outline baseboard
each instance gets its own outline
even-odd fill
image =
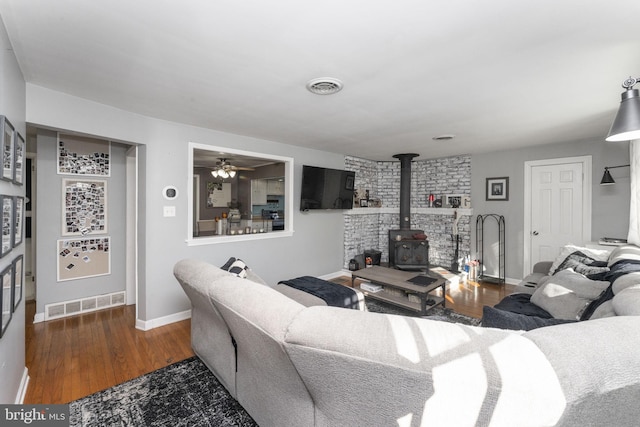
[[[15,399],[14,404],[23,404],[26,394],[30,378],[28,374],[28,368],[25,367],[23,373],[22,379],[21,380],[19,389]]]
[[[519,284],[522,280],[523,279],[505,278],[505,282],[506,284],[515,285]]]
[[[33,323],[39,323],[44,321],[45,320],[45,316],[44,312],[40,313],[35,313],[33,321]]]
[[[158,318],[145,321],[144,320],[136,319],[136,323],[135,327],[140,330],[146,331],[173,323],[191,318],[191,309],[185,311]]]

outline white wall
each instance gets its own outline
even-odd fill
[[[344,168],[344,157],[340,155],[296,147],[270,141],[236,135],[145,117],[27,83],[27,121],[36,125],[56,129],[64,129],[128,143],[141,144],[140,157],[140,226],[139,257],[141,270],[139,280],[139,319],[152,323],[157,320],[189,309],[188,301],[172,274],[173,265],[182,258],[193,257],[221,265],[231,256],[239,257],[270,283],[302,275],[322,275],[342,269],[343,247],[343,223],[342,212],[302,213],[294,209],[294,233],[292,237],[191,247],[186,246],[187,230],[187,184],[191,177],[187,155],[187,142],[192,142],[292,157],[294,161],[294,206],[299,204],[302,164],[310,164],[335,168]],[[162,189],[168,185],[176,185],[180,197],[172,204],[176,206],[176,217],[163,217],[163,207],[169,203],[162,197]],[[38,245],[53,245],[39,239]]]
[[[494,213],[505,216],[506,236],[506,278],[518,279],[523,277],[524,243],[524,162],[528,161],[588,155],[592,155],[592,241],[604,237],[621,237],[626,238],[629,224],[629,203],[630,197],[629,168],[614,169],[616,182],[614,186],[599,186],[605,166],[629,164],[629,153],[628,142],[620,143],[605,143],[604,138],[590,141],[579,141],[571,143],[535,146],[514,150],[472,155],[472,204],[474,215]],[[485,179],[489,177],[509,177],[509,201],[485,201]],[[472,253],[476,252],[475,237],[475,221],[472,221]],[[492,237],[497,241],[497,230],[494,236],[485,236],[485,243],[490,242]]]
[[[25,367],[25,300],[24,295],[22,301],[14,313],[11,321],[4,335],[0,340],[0,403],[16,403],[17,399],[21,398],[20,394],[23,389],[26,372]],[[0,84],[0,115],[7,116],[18,132],[26,139],[25,124],[25,83],[9,42],[4,25],[0,23]],[[0,184],[0,193],[10,195],[25,195],[24,186],[19,186],[3,181]],[[0,260],[0,271],[10,264],[17,255],[24,254],[24,242]]]

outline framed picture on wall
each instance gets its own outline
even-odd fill
[[[7,328],[12,317],[13,310],[11,297],[12,293],[12,265],[8,265],[2,272],[0,276],[0,280],[2,285],[2,291],[0,295],[0,306],[2,307],[0,331],[0,337],[3,336]]]
[[[0,134],[2,150],[2,163],[3,163],[1,179],[9,181],[13,181],[13,177],[14,163],[13,159],[14,151],[14,144],[15,132],[14,128],[5,116],[0,116],[0,127],[1,129]]]
[[[21,134],[15,131],[14,151],[13,160],[14,158],[13,177],[14,184],[23,185],[24,175],[25,149],[26,150],[25,141]]]
[[[58,134],[57,160],[58,174],[82,175],[87,176],[110,176],[110,159],[111,145],[110,141],[101,140],[82,136]]]
[[[215,182],[206,182],[207,192],[206,208],[224,207],[227,207],[229,202],[231,202],[231,183]]]
[[[57,251],[58,255],[57,270],[57,282],[110,274],[110,237],[106,236],[101,237],[87,236],[83,238],[73,239],[62,239],[57,241]]]
[[[15,225],[13,218],[14,213],[13,208],[13,196],[0,195],[0,201],[2,208],[2,227],[1,246],[0,257],[3,257],[10,252],[13,246],[13,233]]]
[[[62,179],[62,204],[63,212],[62,229],[61,234],[65,236],[73,235],[102,234],[107,234],[107,181],[103,180],[69,179]]]
[[[14,230],[13,247],[15,247],[22,243],[23,237],[24,223],[24,198],[20,196],[14,196],[14,223],[15,225]]]
[[[19,304],[22,299],[23,291],[23,255],[19,255],[19,256],[15,258],[12,264],[12,270],[13,278],[12,291],[13,311],[15,311]]]
[[[509,177],[496,177],[494,178],[486,178],[486,201],[508,201],[509,197]]]

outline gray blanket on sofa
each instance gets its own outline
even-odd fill
[[[279,283],[308,293],[324,300],[330,306],[354,309],[359,309],[358,295],[353,289],[331,282],[311,276],[303,276],[297,278],[281,281]]]

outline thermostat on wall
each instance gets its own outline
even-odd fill
[[[163,189],[163,195],[165,199],[169,200],[173,200],[177,198],[178,196],[178,191],[176,187],[174,186],[168,186]]]

